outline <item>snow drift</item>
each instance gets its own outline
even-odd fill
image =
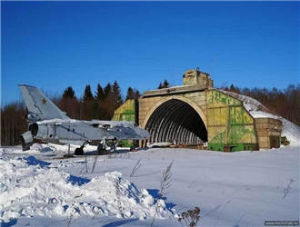
[[[32,156],[25,158],[14,158],[10,159],[2,157],[0,159],[0,222],[6,223],[12,219],[16,219],[20,217],[29,217],[38,216],[75,218],[81,216],[111,216],[127,218],[130,217],[142,219],[148,218],[154,216],[156,212],[156,202],[146,189],[139,190],[134,184],[123,178],[121,173],[116,171],[107,173],[103,176],[98,176],[91,179],[74,176],[59,170],[58,168],[51,168],[51,164],[37,159]],[[170,214],[167,210],[163,200],[155,217],[162,218]]]

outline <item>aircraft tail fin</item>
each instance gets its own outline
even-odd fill
[[[29,113],[28,114],[28,120],[31,122],[40,121],[38,120],[59,119],[69,119],[65,112],[63,112],[47,97],[37,88],[33,86],[27,85],[19,85],[19,87],[21,91],[27,108]]]

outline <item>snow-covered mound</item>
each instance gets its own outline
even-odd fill
[[[8,158],[0,157],[0,223],[8,222],[12,219],[16,219],[20,217],[32,217],[34,216],[64,218],[75,218],[81,216],[88,216],[95,217],[100,215],[128,218],[130,217],[142,219],[149,218],[155,215],[158,218],[163,218],[170,214],[162,200],[156,214],[156,204],[152,196],[144,189],[140,190],[133,184],[123,178],[121,172],[108,172],[103,176],[98,176],[91,179],[73,176],[58,169],[51,167],[51,164],[37,159],[32,156],[25,158]]]
[[[245,95],[243,95],[236,93],[223,90],[220,90],[224,93],[229,94],[229,95],[242,101],[245,108],[249,111],[261,111],[268,112],[269,110],[265,106],[255,99]]]
[[[281,135],[286,137],[290,142],[291,147],[292,146],[300,146],[300,127],[289,121],[281,116],[270,113],[268,109],[262,104],[258,101],[248,96],[242,95],[232,92],[222,90],[222,92],[229,94],[231,96],[243,101],[243,105],[247,111],[251,114],[252,117],[257,118],[271,118],[281,120],[282,124],[282,131]]]
[[[280,117],[277,119],[280,119],[282,122],[283,126],[281,135],[286,137],[290,142],[290,145],[293,146],[300,146],[300,127],[289,121],[284,118]]]

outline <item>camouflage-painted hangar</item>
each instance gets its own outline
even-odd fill
[[[202,146],[207,143],[207,149],[223,151],[256,150],[260,148],[280,147],[280,143],[281,129],[282,125],[280,120],[269,118],[253,118],[244,106],[243,101],[234,96],[229,93],[213,88],[213,83],[209,74],[196,70],[187,70],[183,76],[183,85],[156,90],[146,91],[138,101],[128,100],[120,107],[116,110],[114,115],[113,120],[124,120],[133,121],[149,131],[151,136],[148,142],[150,143],[169,142],[177,145]]]

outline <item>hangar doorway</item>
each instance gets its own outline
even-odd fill
[[[149,143],[166,142],[170,142],[176,144],[193,145],[197,145],[202,144],[207,141],[207,130],[203,121],[200,116],[195,110],[192,106],[185,102],[177,99],[171,99],[158,106],[153,112],[149,118],[147,122],[145,128],[150,132],[150,136]]]

